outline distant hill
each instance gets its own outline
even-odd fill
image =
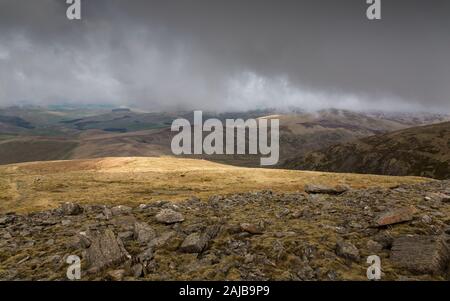
[[[33,137],[34,138],[17,138],[0,140],[0,164],[7,164],[20,162],[43,161],[66,159],[70,158],[72,150],[79,144],[77,142],[64,139],[57,139]]]
[[[0,115],[0,123],[6,124],[21,128],[29,129],[33,129],[34,127],[27,121],[19,117],[13,116],[6,116]]]
[[[442,123],[419,127],[410,128],[386,134],[363,138],[352,142],[338,144],[318,151],[314,151],[302,156],[298,156],[285,162],[283,166],[287,168],[296,169],[341,172],[364,173],[402,176],[409,175],[430,177],[440,179],[450,179],[450,122]]]
[[[169,126],[174,118],[185,118],[191,120],[193,116],[191,112],[173,113],[150,113],[142,114],[125,112],[90,117],[74,121],[73,125],[80,129],[84,129],[79,137],[80,145],[74,152],[72,158],[89,158],[111,156],[143,156],[172,155],[170,148],[171,139],[174,134],[170,130]],[[368,116],[364,113],[341,110],[323,110],[312,113],[289,113],[265,115],[269,112],[225,113],[220,114],[204,113],[204,120],[208,118],[217,118],[223,121],[228,118],[235,119],[261,118],[268,119],[276,118],[280,120],[280,162],[295,155],[304,154],[313,150],[318,150],[331,145],[381,133],[385,133],[405,128],[409,126],[401,122]],[[260,167],[260,155],[188,155],[184,157],[210,160],[217,162],[239,166]],[[138,123],[147,127],[153,124],[156,128],[137,131],[133,130]]]
[[[106,107],[81,107],[63,106],[41,107],[26,106],[18,107],[0,108],[0,141],[0,155],[0,164],[44,160],[71,159],[84,159],[113,156],[117,157],[138,156],[151,156],[172,155],[170,147],[171,139],[176,133],[170,131],[171,122],[177,118],[193,119],[193,113],[189,111],[171,112],[147,112],[131,109],[118,109]],[[242,112],[229,112],[225,113],[203,112],[203,118],[217,118],[223,121],[227,119],[276,118],[280,120],[280,162],[334,145],[378,134],[386,133],[414,126],[449,120],[449,116],[440,114],[418,113],[382,113],[354,112],[346,110],[328,109],[315,112],[306,112],[299,110],[284,112],[273,110],[257,110]],[[260,167],[260,155],[188,155],[189,158],[204,159],[237,166]]]

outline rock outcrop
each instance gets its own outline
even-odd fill
[[[266,191],[211,197],[205,201],[193,198],[173,204],[166,201],[155,201],[134,208],[122,206],[64,204],[58,209],[26,214],[11,213],[0,215],[0,280],[67,280],[67,256],[76,255],[81,259],[82,280],[309,280],[366,280],[367,256],[378,255],[383,269],[382,280],[414,279],[425,280],[449,280],[450,206],[441,195],[447,195],[450,181],[433,181],[427,183],[390,188],[352,189],[342,193],[303,193],[277,193]]]

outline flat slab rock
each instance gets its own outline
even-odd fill
[[[384,213],[383,213],[376,218],[375,223],[376,226],[384,226],[405,222],[410,221],[414,218],[414,214],[417,212],[417,208],[410,206],[412,207],[406,207],[394,209],[388,211]]]
[[[332,187],[328,186],[311,184],[307,184],[306,186],[305,184],[305,192],[309,193],[310,194],[341,194],[349,190],[350,188],[349,186],[345,185],[339,185]]]
[[[407,270],[415,274],[431,274],[438,275],[442,273],[447,269],[450,262],[450,251],[444,236],[406,236],[395,239],[392,246],[390,259],[395,267]]]

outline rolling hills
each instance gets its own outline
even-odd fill
[[[441,179],[450,179],[450,122],[442,123],[396,131],[391,133],[364,138],[354,141],[331,146],[322,150],[311,152],[304,156],[299,156],[285,162],[284,166],[287,168],[324,171],[397,175],[397,176],[410,175],[429,177]]]
[[[16,107],[0,109],[0,113],[8,123],[0,121],[0,164],[5,164],[46,160],[99,158],[104,157],[155,156],[172,155],[170,147],[171,139],[175,133],[170,131],[171,122],[177,118],[185,118],[191,120],[193,116],[192,112],[143,112],[138,110],[80,107],[52,107],[47,108],[43,107]],[[289,112],[278,112],[271,110],[223,113],[204,113],[204,118],[233,119],[264,118],[268,119],[275,118],[280,119],[280,163],[291,158],[302,156],[308,152],[322,149],[332,145],[351,141],[356,139],[407,128],[412,126],[432,123],[448,119],[447,115],[433,114],[390,114],[355,112],[343,110],[330,109],[316,112],[293,111]],[[195,159],[204,159],[237,166],[259,167],[259,156],[249,155],[214,155],[210,156],[196,155],[184,156]]]

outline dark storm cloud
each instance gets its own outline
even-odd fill
[[[149,109],[195,108],[224,110],[295,106],[315,109],[324,107],[445,110],[450,112],[450,5],[448,1],[404,0],[390,1],[382,0],[382,21],[368,21],[365,16],[366,0],[337,1],[333,0],[162,0],[158,1],[82,0],[82,21],[68,21],[65,16],[66,5],[64,0],[0,0],[0,104],[10,104],[20,101],[43,103],[67,101],[78,102],[113,102],[118,104],[135,105]]]

